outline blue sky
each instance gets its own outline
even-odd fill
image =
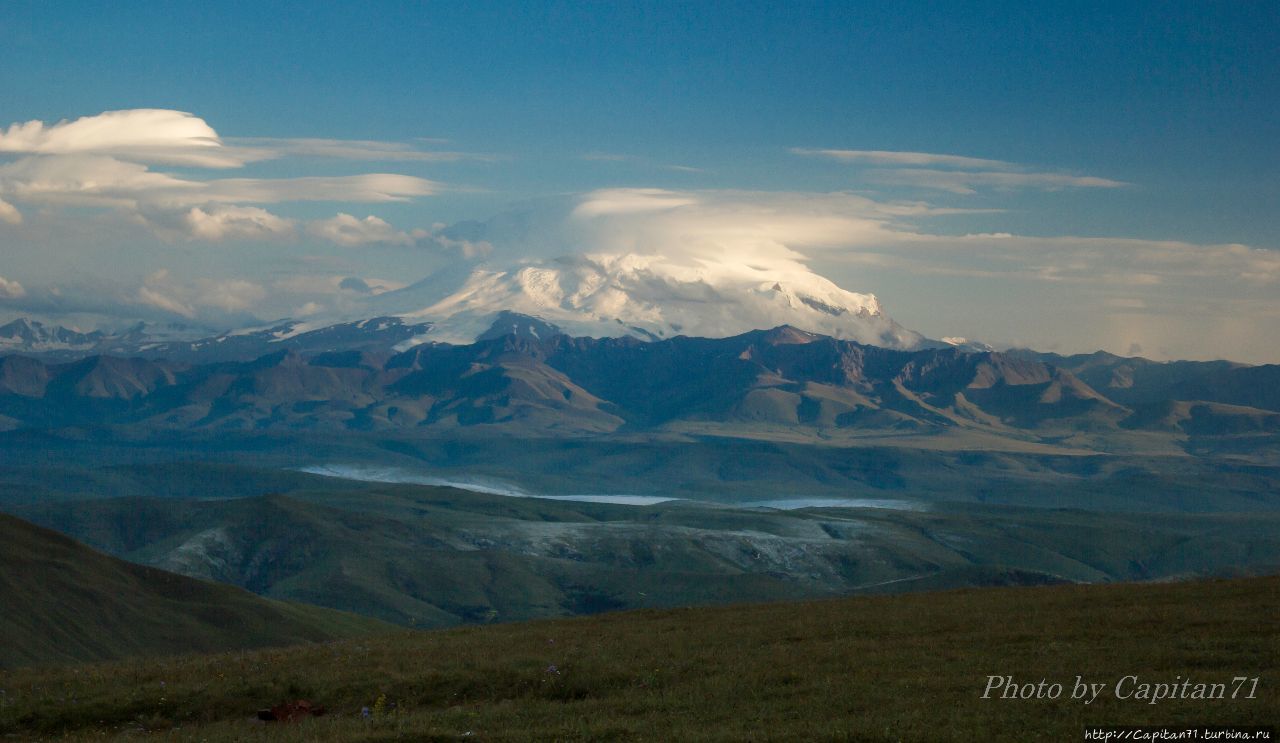
[[[446,225],[536,211],[552,222],[573,199],[600,189],[664,189],[719,208],[777,209],[778,194],[853,194],[881,204],[927,204],[932,214],[896,217],[886,224],[904,238],[873,245],[851,239],[801,249],[812,268],[851,290],[876,292],[896,319],[931,335],[961,335],[1048,348],[1278,361],[1280,204],[1280,7],[1273,3],[866,4],[862,3],[167,3],[162,6],[9,2],[0,7],[0,129],[36,120],[46,127],[111,111],[154,109],[189,113],[242,153],[216,169],[181,156],[105,149],[54,152],[30,137],[0,153],[0,256],[0,314],[125,317],[177,314],[214,325],[281,316],[308,302],[303,275],[416,279],[460,259]],[[218,195],[174,200],[172,188],[88,203],[69,187],[34,194],[32,183],[88,166],[92,154],[186,181],[272,180],[270,196],[236,182],[198,188]],[[390,193],[337,180],[300,196],[298,178],[342,178],[372,174],[403,176]],[[218,282],[244,290],[227,301],[216,300]],[[298,277],[292,294],[265,284]],[[935,159],[895,157],[883,153],[926,153]]]

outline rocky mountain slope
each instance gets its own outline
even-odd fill
[[[1163,368],[1143,374],[1076,364],[1082,373],[1108,385],[1100,390],[1069,369],[1022,353],[968,352],[953,348],[892,350],[783,327],[726,338],[679,337],[650,343],[633,338],[544,337],[549,328],[507,314],[512,332],[467,345],[424,343],[396,353],[386,343],[414,331],[391,320],[372,329],[348,328],[355,341],[327,328],[328,342],[287,347],[250,360],[208,362],[96,356],[60,363],[18,355],[0,356],[0,424],[9,429],[77,425],[138,425],[165,429],[456,430],[461,428],[542,436],[655,430],[697,424],[736,430],[762,425],[811,430],[865,430],[911,432],[974,430],[1005,436],[1044,437],[1069,432],[1143,430],[1186,433],[1280,433],[1280,406],[1267,383],[1278,367],[1249,367],[1214,363]],[[1124,360],[1141,369],[1153,362]]]
[[[329,342],[283,348],[252,360],[195,362],[96,355],[62,364],[20,355],[0,356],[0,424],[9,429],[81,424],[126,424],[165,428],[236,429],[479,429],[555,436],[657,429],[693,423],[740,429],[757,425],[811,429],[920,431],[950,429],[982,430],[1006,436],[1135,429],[1207,433],[1280,432],[1280,404],[1268,390],[1276,367],[1213,364],[1139,373],[1074,364],[1127,403],[1121,404],[1071,371],[1071,361],[1058,365],[1024,354],[961,351],[953,347],[901,352],[782,327],[728,338],[673,338],[651,343],[632,338],[539,337],[539,326],[506,316],[514,331],[464,346],[424,343],[396,353],[386,343],[413,330],[390,321],[370,330],[373,340],[351,327],[355,342],[328,328]],[[1125,360],[1125,365],[1147,368],[1145,360]]]

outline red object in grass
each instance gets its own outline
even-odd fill
[[[307,717],[322,716],[326,711],[325,707],[313,704],[306,700],[298,700],[291,702],[286,702],[267,709],[258,710],[257,716],[259,720],[270,722],[295,722]]]

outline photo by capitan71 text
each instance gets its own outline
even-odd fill
[[[1228,680],[1206,680],[1178,675],[1172,679],[1152,680],[1136,674],[1126,675],[1114,680],[1091,680],[1077,674],[1072,680],[1063,682],[1042,678],[1038,680],[1020,680],[1010,675],[987,675],[981,699],[1022,700],[1054,700],[1066,698],[1080,701],[1087,705],[1107,695],[1117,700],[1140,702],[1152,705],[1168,700],[1200,700],[1211,701],[1257,699],[1260,677],[1234,676]]]

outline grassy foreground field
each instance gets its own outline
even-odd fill
[[[784,740],[1081,740],[1083,726],[1097,724],[1275,724],[1280,721],[1277,662],[1280,657],[1280,577],[1183,583],[988,589],[796,603],[620,613],[592,617],[400,634],[275,650],[0,673],[0,736],[93,739],[140,735],[159,740]],[[1254,699],[1117,699],[1115,683],[1132,674],[1142,683],[1226,683],[1229,696],[1233,676],[1258,677]],[[1060,682],[1066,687],[1058,700],[981,698],[990,675],[1013,675],[1017,682]],[[298,697],[327,706],[329,715],[294,724],[256,722],[255,710]],[[1091,704],[1070,698],[1076,676],[1105,687]]]

